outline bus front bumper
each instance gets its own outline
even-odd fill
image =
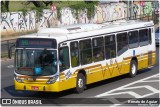
[[[60,83],[56,82],[52,84],[36,84],[30,83],[32,84],[26,83],[20,83],[15,80],[14,79],[15,89],[16,90],[21,90],[36,91],[42,91],[55,92],[59,92],[60,91],[59,88],[59,84]]]

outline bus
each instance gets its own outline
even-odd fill
[[[14,69],[14,81],[15,89],[19,90],[42,91],[57,92],[73,88],[79,93],[83,92],[88,84],[94,83],[100,81],[126,74],[131,77],[135,77],[138,71],[153,66],[156,62],[156,53],[155,40],[154,25],[153,21],[148,21],[130,20],[128,21],[122,20],[108,23],[96,24],[78,24],[66,26],[59,26],[55,28],[42,28],[38,30],[36,34],[30,35],[22,36],[17,39],[15,44]],[[9,53],[9,58],[11,58],[11,52],[12,48],[10,48]]]

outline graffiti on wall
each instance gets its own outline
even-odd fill
[[[152,15],[153,10],[152,3],[153,2],[145,2],[144,4],[143,11],[143,15]]]
[[[113,20],[121,19],[127,17],[127,5],[124,3],[112,3],[110,4],[104,4],[96,6],[96,12],[95,17],[93,22],[96,23],[100,23]]]
[[[8,31],[6,32],[10,31],[14,31],[15,32],[28,30],[35,29],[35,15],[34,17],[35,13],[33,12],[28,12],[26,16],[24,17],[22,12],[5,12],[7,13],[2,13],[1,18],[1,30],[4,31]]]
[[[143,2],[145,1],[134,1],[133,4],[133,10],[132,10],[134,14],[135,17],[139,17],[141,15],[148,16],[149,15],[150,16],[159,9],[159,5],[158,1],[150,2],[152,1]]]
[[[85,9],[84,11],[80,11],[78,15],[78,23],[89,23],[89,20],[87,16],[87,10]]]
[[[142,9],[140,5],[140,2],[138,1],[134,1],[133,4],[133,8],[132,12],[133,10],[133,15],[135,18],[139,18],[142,13],[142,10],[140,9]]]
[[[51,10],[44,9],[46,10],[43,10],[43,15],[38,22],[40,24],[37,26],[46,28],[49,27],[53,27],[57,25],[57,20],[56,15],[57,17],[56,12],[57,11],[52,12]]]
[[[39,27],[53,27],[59,25],[68,25],[80,23],[101,23],[114,20],[126,18],[127,16],[131,16],[130,12],[131,13],[133,13],[132,15],[137,18],[141,15],[151,15],[156,12],[158,12],[159,7],[158,2],[159,1],[155,2],[148,1],[146,2],[134,1],[133,4],[133,8],[129,7],[130,11],[128,14],[127,10],[127,4],[123,2],[113,3],[105,3],[95,6],[95,15],[90,19],[88,19],[87,14],[87,10],[79,11],[78,14],[79,12],[78,16],[75,16],[74,11],[70,8],[63,8],[60,12],[61,16],[60,19],[57,19],[57,11],[53,11],[45,9],[43,10],[42,17],[38,18],[37,19],[36,13],[35,11],[31,11],[27,12],[26,17],[25,15],[24,17],[22,12],[10,12],[2,13],[1,16],[1,31],[7,32],[9,31],[13,31],[15,32],[20,31],[33,30],[38,28]]]
[[[61,13],[61,17],[60,20],[59,25],[67,25],[76,24],[77,22],[76,18],[75,17],[72,13],[72,10],[69,8],[64,8],[59,12]]]

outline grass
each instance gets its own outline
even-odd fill
[[[34,3],[30,3],[26,1],[10,1],[9,6],[9,12],[16,12],[21,10],[25,8],[25,9],[30,10],[34,7],[36,7],[32,4]],[[81,2],[85,2],[83,0],[73,1],[68,0],[66,1],[57,1],[59,0],[53,2],[53,4],[54,4],[58,7],[68,7],[72,5],[77,5]],[[50,5],[49,5],[44,8],[49,9],[50,9]]]
[[[35,6],[31,3],[28,4],[26,1],[10,1],[9,6],[9,12],[16,12],[21,10],[25,8],[29,8],[28,9],[33,7]]]

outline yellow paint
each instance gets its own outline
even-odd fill
[[[39,84],[37,83],[33,84],[29,83],[31,84],[24,83],[20,83],[15,80],[14,81],[15,89],[18,90],[25,90],[35,91],[35,90],[31,90],[33,89],[30,87],[35,86],[36,86],[40,89],[37,90],[36,91],[44,91],[43,89],[45,86],[45,91],[55,92],[59,92],[60,91],[59,86],[59,82],[55,82],[54,84]],[[26,87],[26,89],[23,88]]]
[[[90,84],[99,81],[111,78],[128,73],[129,73],[130,69],[130,64],[131,58],[129,59],[123,60],[123,61],[118,63],[116,62],[110,65],[106,64],[106,66],[101,66],[100,64],[97,66],[95,66],[84,68],[87,72],[86,73],[86,84]],[[76,87],[76,83],[77,77],[78,72],[74,72],[71,77],[67,80],[66,79],[64,73],[61,73],[60,76],[60,81],[53,84],[46,84],[46,81],[48,80],[38,80],[35,82],[27,80],[24,80],[24,83],[19,83],[16,81],[14,81],[15,85],[15,89],[18,90],[24,90],[24,85],[26,88],[26,90],[30,90],[35,91],[30,88],[33,86],[38,86],[39,88],[40,89],[36,91],[44,91],[43,88],[44,87],[45,87],[45,91],[57,92],[65,90]],[[155,64],[156,62],[156,54],[154,53],[152,53],[152,64],[150,65],[148,65],[148,53],[147,55],[139,56],[137,57],[138,63],[138,70],[145,68],[146,68]]]

